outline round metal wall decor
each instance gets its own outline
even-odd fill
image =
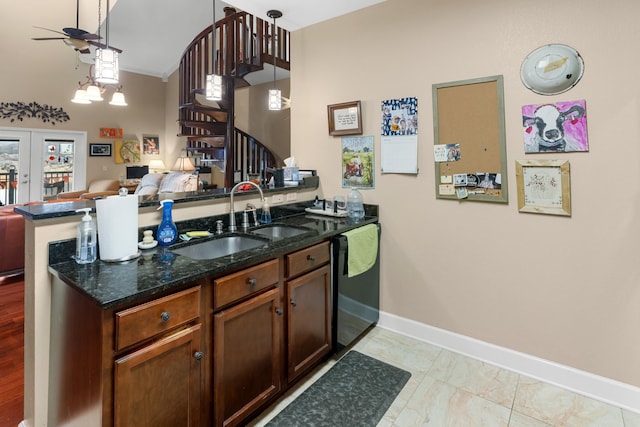
[[[543,95],[554,95],[567,91],[576,85],[582,77],[584,69],[584,62],[580,55],[576,50],[569,46],[561,44],[550,44],[538,48],[531,52],[524,60],[521,67],[521,80],[526,87],[536,93]]]

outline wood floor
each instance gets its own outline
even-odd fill
[[[11,278],[0,278],[0,427],[16,427],[23,419],[24,367],[24,281],[22,276]]]

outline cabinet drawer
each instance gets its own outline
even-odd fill
[[[293,277],[305,272],[309,271],[330,261],[330,253],[329,242],[327,241],[287,255],[286,258],[287,277]]]
[[[139,342],[196,319],[200,316],[200,287],[195,287],[125,310],[115,313],[116,325],[116,349],[120,350]]]
[[[279,264],[277,259],[275,259],[221,278],[214,281],[214,309],[217,309],[278,283],[279,277]]]

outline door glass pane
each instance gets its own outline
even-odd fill
[[[20,139],[0,139],[0,205],[15,204],[18,199],[18,175]]]
[[[56,139],[46,138],[44,144],[43,185],[42,194],[44,200],[55,199],[60,192],[70,191],[73,187],[74,142],[74,139]]]

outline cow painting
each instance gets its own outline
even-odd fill
[[[586,107],[584,99],[579,101],[559,102],[554,104],[534,105],[522,106],[525,149],[525,153],[588,151],[588,143],[586,125]]]

